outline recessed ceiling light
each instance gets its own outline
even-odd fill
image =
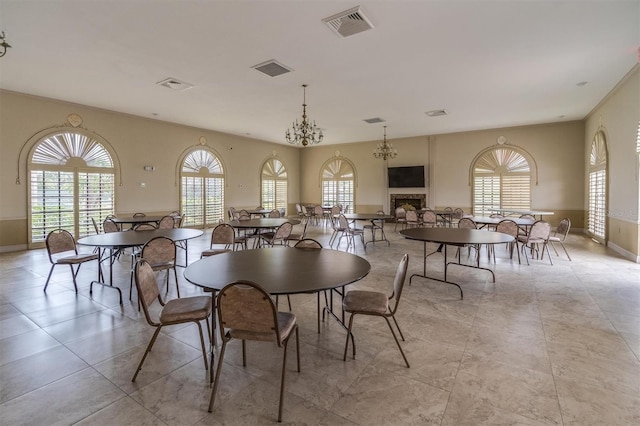
[[[434,117],[447,115],[448,114],[446,110],[442,109],[438,110],[435,110],[427,111],[425,114],[430,117]]]
[[[582,82],[578,82],[576,85],[576,86],[581,87],[582,87],[588,84],[588,82],[586,81],[580,81]]]

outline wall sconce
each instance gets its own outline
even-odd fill
[[[155,171],[155,166],[150,165],[146,165],[145,164],[144,169],[147,172],[151,172]]]
[[[6,40],[5,39],[5,33],[6,32],[2,31],[0,37],[0,47],[2,50],[0,53],[0,57],[3,57],[6,53],[8,48],[11,48],[12,46],[8,44]]]

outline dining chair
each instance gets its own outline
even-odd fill
[[[323,247],[321,243],[314,239],[306,238],[298,241],[294,246],[295,249],[312,250],[322,249]],[[315,292],[317,297],[317,330],[319,334],[320,332],[321,312],[323,312],[320,306],[320,291]],[[322,291],[324,295],[325,303],[325,308],[323,309],[328,309],[329,303],[326,290]],[[290,301],[289,303],[290,310],[291,310]]]
[[[375,235],[377,231],[381,231],[382,240],[386,240],[386,236],[384,232],[384,219],[372,219],[369,224],[363,225],[363,231],[370,230],[372,235],[372,241],[376,241]],[[376,213],[377,215],[382,216],[385,214],[383,210],[378,210]],[[387,240],[388,244],[391,244],[388,242]]]
[[[184,219],[184,215],[182,214],[178,211],[173,211],[168,214],[173,218],[174,222],[174,228],[180,228]]]
[[[235,230],[230,224],[222,223],[216,226],[212,231],[209,249],[202,251],[201,258],[232,251],[231,246],[235,251],[236,241]],[[222,247],[215,247],[217,246],[224,246]]]
[[[389,319],[392,318],[402,340],[406,341],[395,317],[405,282],[409,258],[408,254],[404,254],[397,268],[393,283],[393,287],[390,295],[381,292],[364,290],[352,290],[347,292],[343,300],[343,307],[344,311],[350,313],[348,328],[343,357],[343,361],[346,361],[347,352],[350,336],[353,341],[353,359],[355,359],[356,351],[355,338],[352,333],[353,323],[355,315],[361,315],[378,316],[384,318],[391,332],[403,358],[407,368],[411,367],[408,361],[398,339]]]
[[[71,233],[63,229],[55,229],[48,233],[45,242],[48,256],[51,266],[43,291],[46,292],[50,280],[55,266],[60,265],[69,265],[71,272],[76,295],[78,291],[76,279],[82,264],[92,261],[98,260],[98,281],[102,281],[102,271],[98,253],[78,253],[77,246],[74,238]],[[73,265],[78,265],[75,269]]]
[[[464,217],[459,220],[458,225],[458,229],[477,229],[476,223],[472,219],[467,217]],[[461,253],[460,252],[461,247],[467,246],[468,250],[468,256],[470,256],[470,251],[473,247],[476,251],[476,256],[479,256],[480,246],[477,244],[468,244],[466,245],[458,246],[457,252],[458,262],[459,263],[461,262],[460,257]]]
[[[133,214],[133,217],[144,217],[147,215],[144,213],[138,212]]]
[[[346,237],[347,243],[346,252],[353,244],[353,248],[355,252],[355,237],[359,236],[364,247],[364,230],[358,228],[352,227],[348,220],[346,218],[344,214],[340,214],[338,218],[339,224],[339,228],[342,229],[342,233],[341,233],[337,243],[337,247],[339,248],[342,237]]]
[[[333,217],[333,219],[331,223],[332,227],[332,233],[329,240],[329,245],[331,248],[337,239],[339,241],[345,231],[346,227],[345,229],[339,218],[343,215],[339,213],[340,211],[338,207],[337,217]],[[347,224],[348,226],[348,221]]]
[[[163,216],[158,224],[158,229],[171,229],[175,227],[175,218],[169,215],[165,215],[167,216]]]
[[[178,298],[180,298],[180,294],[178,278],[176,268],[176,246],[173,240],[163,236],[159,236],[151,239],[144,245],[139,253],[139,258],[146,260],[154,272],[166,270],[166,293],[169,289],[169,271],[172,269],[174,273],[174,277],[176,285],[176,290]],[[132,286],[130,286],[130,301],[132,298]],[[140,294],[138,298],[140,302]]]
[[[397,207],[395,210],[395,224],[394,231],[397,231],[397,227],[399,223],[402,224],[402,227],[406,227],[407,222],[406,217],[406,210],[402,207]]]
[[[281,214],[279,210],[277,209],[273,209],[269,212],[268,217],[271,218],[280,218],[281,216]]]
[[[500,232],[514,237],[514,242],[508,243],[508,248],[510,252],[510,259],[514,258],[513,257],[514,247],[518,255],[518,260],[519,264],[521,263],[520,254],[518,243],[518,238],[519,228],[517,224],[512,220],[508,219],[502,219],[498,224],[495,229],[496,232]],[[494,250],[494,245],[490,245],[491,250]],[[495,264],[495,252],[493,252],[494,260]]]
[[[103,233],[119,232],[120,230],[119,226],[110,218],[106,218],[103,222]]]
[[[438,225],[438,217],[436,213],[431,209],[427,208],[422,215],[421,222],[422,223],[418,226],[429,227],[437,227]]]
[[[562,247],[569,260],[571,261],[570,256],[564,244],[564,242],[570,230],[571,226],[571,222],[569,218],[563,218],[558,225],[555,230],[553,235],[549,236],[549,242],[553,248],[557,256],[559,256],[554,243],[559,243]]]
[[[287,245],[288,245],[293,241],[297,241],[297,242],[305,239],[307,231],[308,223],[309,222],[305,222],[303,226],[303,231],[301,234],[295,233],[291,233],[287,238]]]
[[[548,246],[551,228],[549,223],[543,220],[537,220],[531,227],[527,235],[519,235],[518,240],[523,244],[522,249],[525,255],[527,261],[527,265],[530,265],[527,253],[527,249],[530,249],[532,256],[537,250],[543,259],[545,250],[546,250],[550,263],[553,264]],[[538,248],[539,244],[543,247]]]
[[[324,215],[324,211],[321,205],[315,205],[314,208],[313,215],[315,222],[316,225],[320,225],[320,221],[324,221],[325,217]],[[327,223],[323,223],[324,226]]]
[[[227,344],[234,339],[242,340],[242,351],[243,367],[246,367],[246,340],[269,342],[275,342],[277,346],[283,348],[283,353],[278,414],[278,422],[282,421],[284,389],[288,344],[291,336],[295,331],[296,341],[297,371],[300,372],[300,357],[298,327],[295,314],[288,312],[279,312],[269,294],[258,284],[248,281],[236,281],[223,287],[216,297],[216,303],[222,343],[209,404],[208,411],[212,412],[219,383]]]
[[[211,331],[209,323],[213,306],[211,296],[196,296],[174,299],[164,302],[160,294],[153,268],[146,259],[139,259],[134,267],[135,283],[139,297],[139,302],[142,307],[147,323],[151,326],[155,327],[155,331],[145,350],[132,379],[134,383],[142,368],[144,361],[151,350],[163,326],[195,322],[198,327],[205,369],[208,369],[208,365],[204,340],[200,321],[205,320],[207,327],[207,332],[211,345]],[[159,313],[151,307],[157,299],[162,308]]]
[[[267,232],[259,234],[259,244],[262,248],[265,244],[271,247],[278,245],[287,245],[287,240],[291,233],[293,226],[291,222],[285,222],[276,228],[275,232]]]
[[[459,220],[463,217],[464,217],[464,210],[460,208],[455,208],[451,217],[451,225],[457,227],[458,225]]]
[[[406,227],[421,227],[422,225],[422,221],[415,210],[407,210],[405,214],[406,223],[405,224]]]
[[[445,207],[443,210],[442,215],[437,217],[437,222],[440,226],[445,227],[450,227],[452,223],[453,213],[454,211],[452,207]]]

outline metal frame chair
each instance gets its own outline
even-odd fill
[[[236,242],[235,229],[230,225],[225,223],[221,223],[214,228],[211,235],[210,248],[201,252],[201,258],[232,251],[235,250]],[[224,248],[213,248],[217,245],[224,245]],[[233,250],[229,248],[233,246]]]
[[[77,283],[76,278],[82,264],[94,260],[98,260],[98,281],[102,281],[102,271],[98,253],[78,253],[76,243],[72,234],[63,229],[55,229],[48,233],[45,242],[49,260],[52,265],[47,278],[43,291],[46,292],[51,276],[56,265],[69,265],[71,272],[76,295],[78,292]],[[69,253],[74,252],[70,255],[60,256],[55,256],[64,253]],[[77,268],[73,269],[76,264]]]
[[[571,226],[571,222],[569,218],[563,218],[558,225],[555,230],[553,235],[549,236],[549,242],[553,249],[557,257],[558,253],[554,243],[559,243],[562,247],[569,260],[571,261],[571,258],[564,244],[564,242],[570,230]]]
[[[278,418],[278,422],[282,421],[284,389],[288,341],[294,330],[296,337],[297,369],[300,373],[300,357],[298,327],[295,314],[288,312],[279,312],[269,294],[256,283],[248,281],[236,281],[222,288],[216,297],[216,303],[222,343],[208,410],[210,413],[214,406],[227,344],[234,339],[240,339],[242,343],[243,366],[246,366],[246,340],[274,342],[280,347],[284,348],[283,353]]]

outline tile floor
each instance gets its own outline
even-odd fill
[[[412,368],[406,369],[383,319],[357,317],[354,329],[358,346],[358,358],[341,361],[345,333],[333,320],[323,323],[321,334],[316,333],[315,295],[291,297],[300,326],[302,372],[295,372],[295,356],[289,356],[283,423],[325,425],[429,424],[442,425],[635,425],[640,423],[640,267],[580,235],[570,235],[568,245],[573,261],[552,254],[554,265],[535,259],[530,266],[513,264],[502,247],[497,250],[496,283],[487,272],[453,266],[449,277],[464,287],[464,301],[454,286],[418,278],[405,288],[397,318],[406,336],[405,349]],[[79,274],[80,292],[75,295],[68,270],[59,267],[46,294],[42,290],[49,268],[45,250],[0,254],[0,425],[53,425],[142,425],[275,424],[277,415],[280,351],[271,344],[248,343],[248,367],[242,368],[239,341],[229,347],[214,413],[206,412],[210,391],[195,325],[168,327],[163,331],[135,383],[130,379],[152,332],[129,298],[121,308],[114,291],[98,287],[89,298],[88,283],[95,275],[95,267],[88,267]],[[353,287],[388,291],[398,261],[405,252],[410,254],[409,274],[422,272],[422,243],[406,240],[388,228],[391,245],[369,245],[366,254],[359,243],[356,252],[371,261],[372,272]],[[116,263],[116,281],[128,296],[128,257]],[[189,244],[193,261],[208,243],[209,233]],[[428,258],[429,273],[442,274],[441,254]],[[326,244],[330,232],[311,225],[308,234]],[[182,295],[201,294],[178,273]]]

